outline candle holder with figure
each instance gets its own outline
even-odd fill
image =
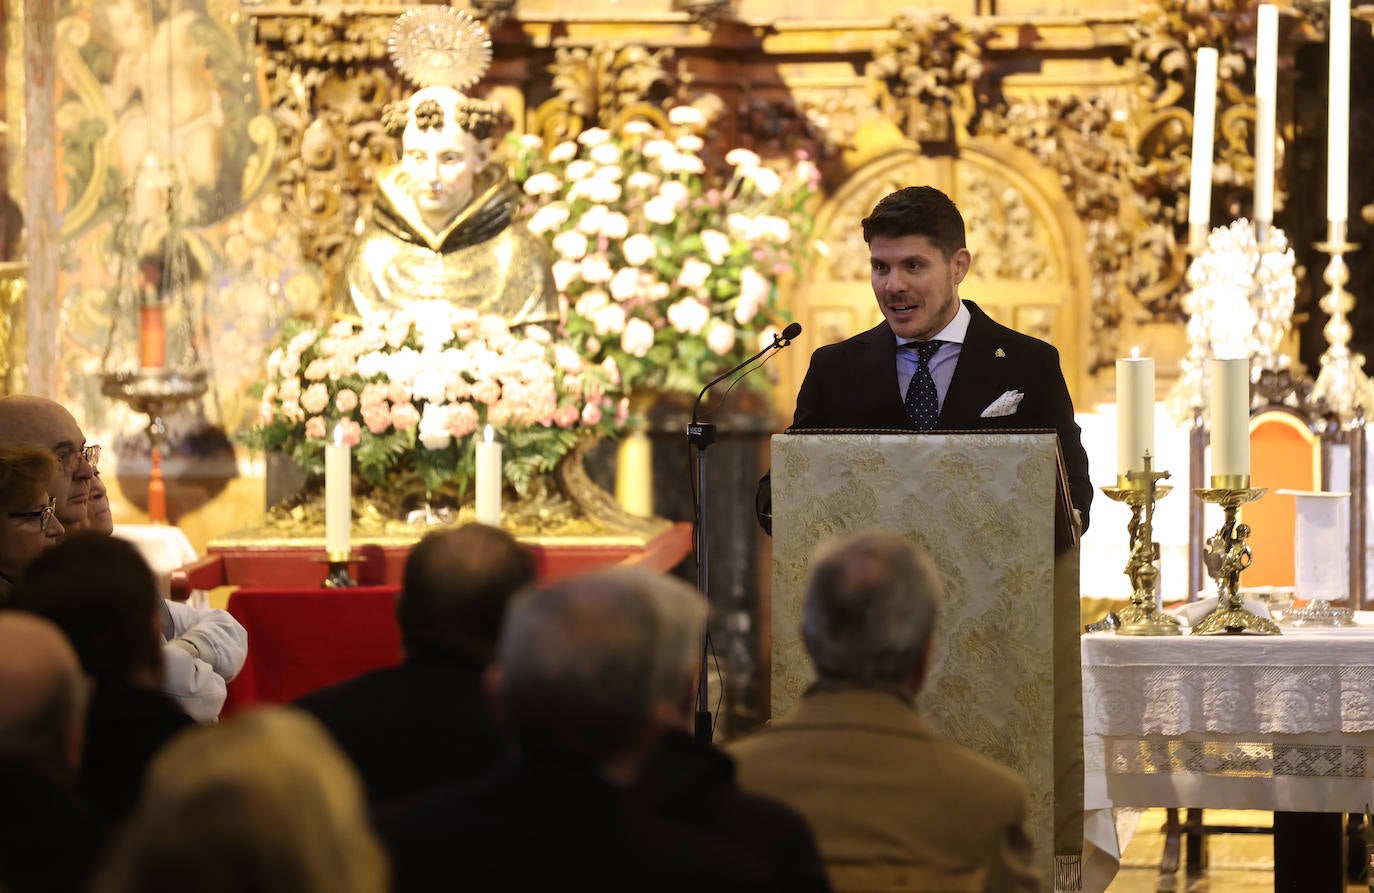
[[[1207,539],[1204,560],[1208,573],[1216,583],[1218,594],[1218,608],[1191,629],[1194,635],[1216,635],[1242,633],[1281,635],[1279,627],[1270,619],[1261,617],[1245,609],[1239,585],[1239,574],[1252,563],[1252,550],[1245,541],[1251,532],[1249,526],[1237,520],[1240,506],[1258,499],[1267,492],[1267,488],[1251,488],[1249,475],[1214,475],[1210,481],[1212,487],[1195,489],[1196,495],[1205,502],[1222,506],[1225,520],[1217,533]]]
[[[101,364],[102,395],[119,399],[150,418],[146,429],[150,447],[148,514],[153,523],[167,522],[166,494],[161,467],[167,417],[181,405],[207,392],[207,371],[200,359],[192,288],[203,272],[192,268],[180,218],[180,185],[172,168],[154,163],[142,165],[129,191],[157,192],[165,196],[165,229],[135,220],[131,194],[116,233],[117,265],[111,324]]]
[[[324,588],[350,588],[358,585],[350,570],[350,564],[358,559],[349,550],[337,551],[326,551],[326,559],[328,563],[328,569],[322,584]]]
[[[1143,469],[1118,476],[1118,486],[1101,488],[1106,496],[1116,501],[1125,503],[1131,507],[1132,515],[1128,528],[1131,551],[1125,571],[1133,586],[1131,605],[1119,612],[1116,633],[1120,635],[1180,635],[1180,621],[1160,610],[1157,590],[1158,570],[1155,564],[1157,548],[1153,540],[1153,516],[1156,501],[1171,492],[1172,487],[1159,485],[1159,481],[1170,476],[1170,472],[1153,470],[1151,453],[1147,450],[1143,455]]]

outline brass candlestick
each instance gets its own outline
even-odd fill
[[[1153,471],[1151,453],[1147,450],[1143,457],[1143,469],[1118,476],[1118,487],[1102,487],[1103,493],[1113,500],[1126,503],[1132,510],[1132,518],[1128,525],[1130,555],[1124,572],[1132,582],[1131,605],[1118,613],[1119,625],[1115,632],[1120,635],[1180,635],[1180,621],[1160,610],[1156,594],[1158,571],[1155,566],[1156,547],[1153,541],[1152,530],[1155,501],[1171,492],[1172,487],[1159,485],[1159,481],[1170,477],[1169,471]]]
[[[1205,502],[1222,505],[1225,520],[1218,532],[1207,539],[1204,560],[1209,574],[1216,582],[1218,593],[1218,607],[1191,630],[1194,635],[1215,635],[1245,633],[1280,636],[1281,630],[1272,620],[1260,617],[1244,608],[1239,582],[1240,573],[1252,563],[1252,549],[1244,542],[1250,533],[1249,525],[1237,522],[1239,506],[1259,499],[1267,492],[1267,488],[1251,488],[1249,475],[1214,476],[1210,479],[1213,487],[1195,489],[1195,493]]]
[[[324,588],[348,588],[355,587],[359,584],[352,576],[350,572],[350,562],[359,560],[352,555],[351,549],[341,551],[326,551],[326,560],[328,564],[328,570],[322,584]]]

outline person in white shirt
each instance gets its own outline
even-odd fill
[[[109,535],[114,532],[107,491],[98,471],[101,447],[88,444],[73,416],[61,404],[35,395],[11,395],[0,398],[0,443],[31,444],[53,451],[62,467],[54,489],[56,516],[62,521],[66,537],[85,529]],[[165,676],[163,689],[191,716],[201,723],[216,720],[227,695],[227,683],[241,670],[247,654],[247,631],[226,611],[164,601],[163,619]]]

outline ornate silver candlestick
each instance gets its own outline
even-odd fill
[[[1153,471],[1151,454],[1147,450],[1144,454],[1144,468],[1118,477],[1118,487],[1102,487],[1103,493],[1113,500],[1126,503],[1133,510],[1128,529],[1131,551],[1125,571],[1133,586],[1131,605],[1118,613],[1120,624],[1116,631],[1120,635],[1180,635],[1180,621],[1160,610],[1156,593],[1158,571],[1155,565],[1156,549],[1152,535],[1153,514],[1156,501],[1171,492],[1171,487],[1158,485],[1159,480],[1171,477],[1168,471]]]

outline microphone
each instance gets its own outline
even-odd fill
[[[692,417],[693,426],[697,425],[700,406],[705,395],[713,386],[751,364],[771,351],[779,350],[788,346],[802,333],[802,325],[797,322],[791,322],[781,332],[774,335],[773,341],[757,353],[744,361],[732,367],[709,382],[703,387],[695,401]]]

